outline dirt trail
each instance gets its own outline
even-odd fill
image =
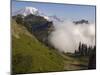
[[[88,69],[88,61],[86,57],[82,58],[84,57],[81,57],[77,58],[68,56],[61,53],[59,54],[64,57],[65,61],[64,62],[64,69],[67,70],[84,70]]]

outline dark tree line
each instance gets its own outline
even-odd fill
[[[80,42],[79,45],[79,47],[77,51],[76,49],[74,54],[76,55],[83,56],[91,56],[89,55],[93,52],[91,51],[95,51],[95,45],[94,47],[90,46],[87,46],[87,44],[84,44]]]
[[[82,44],[80,41],[79,46],[78,50],[77,51],[76,49],[74,54],[78,56],[87,56],[89,58],[88,69],[96,69],[96,46],[92,47],[93,46],[87,46],[86,44]]]

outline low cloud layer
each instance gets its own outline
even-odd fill
[[[51,35],[50,33],[48,40],[49,38],[50,43],[57,49],[60,51],[65,52],[72,52],[72,53],[76,50],[77,50],[79,46],[79,42],[81,42],[88,45],[89,46],[94,46],[95,44],[95,24],[80,24],[76,25],[73,23],[69,21],[65,21],[67,22],[59,23],[54,23],[54,27],[55,27],[53,32],[51,32]]]

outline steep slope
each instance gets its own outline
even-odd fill
[[[12,26],[11,24],[12,30],[12,71],[15,75],[16,72],[16,74],[20,73],[24,73],[39,72],[54,71],[59,71],[63,70],[63,59],[56,51],[51,49],[47,47],[43,44],[38,41],[35,37],[36,36],[31,35],[31,34],[23,25],[19,24],[16,23],[15,20],[12,20]]]

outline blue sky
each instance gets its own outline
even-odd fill
[[[86,19],[90,21],[91,22],[95,22],[95,6],[83,5],[78,5],[64,4],[60,4],[50,3],[46,3],[32,2],[27,2],[13,1],[12,4],[12,10],[13,12],[18,10],[19,9],[23,8],[27,6],[29,6],[34,7],[38,9],[42,12],[49,16],[54,15],[55,15],[63,19],[71,20],[75,20]]]

